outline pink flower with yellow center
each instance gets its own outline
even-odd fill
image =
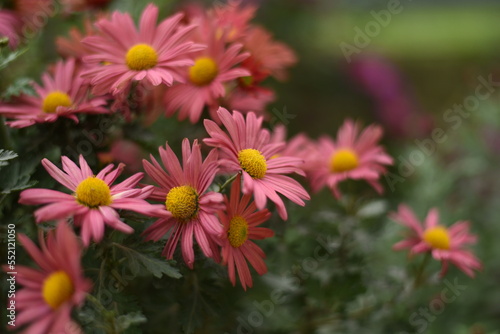
[[[145,199],[153,192],[153,186],[148,186],[141,189],[135,187],[142,178],[144,173],[138,173],[118,184],[112,185],[123,170],[124,165],[120,164],[115,170],[113,165],[109,165],[103,169],[95,176],[84,158],[80,155],[80,168],[66,156],[62,156],[63,171],[46,159],[42,159],[42,164],[50,175],[56,180],[70,190],[72,194],[46,189],[30,189],[23,191],[20,195],[19,203],[30,205],[48,204],[34,212],[37,223],[54,220],[73,217],[75,226],[81,227],[81,235],[85,246],[89,245],[91,239],[97,242],[101,241],[104,235],[105,224],[124,233],[133,233],[133,228],[121,221],[117,210],[129,210],[149,216],[158,216],[164,213],[163,206],[149,204]]]
[[[223,263],[227,264],[229,277],[233,287],[236,283],[236,276],[235,271],[237,271],[242,287],[246,290],[247,287],[252,287],[253,284],[247,260],[260,276],[267,272],[267,268],[263,260],[265,256],[264,252],[252,240],[258,240],[274,236],[274,231],[267,228],[258,227],[259,225],[268,220],[270,216],[270,212],[266,209],[258,211],[255,204],[251,199],[251,195],[243,195],[240,199],[241,187],[241,175],[238,175],[232,186],[229,200],[225,195],[226,212],[220,211],[218,215],[224,227],[224,232],[222,235],[222,253]]]
[[[193,235],[205,256],[220,260],[219,248],[217,244],[222,228],[214,213],[224,208],[222,193],[205,192],[211,184],[218,170],[217,150],[212,150],[203,162],[199,143],[195,140],[191,149],[189,139],[184,139],[182,145],[182,166],[174,153],[168,145],[159,149],[160,157],[166,171],[162,167],[152,155],[151,162],[143,161],[145,172],[160,186],[154,188],[151,199],[164,202],[167,211],[153,224],[144,231],[147,240],[158,241],[171,231],[162,255],[168,259],[172,259],[177,245],[180,240],[182,253],[185,263],[192,269],[195,259],[193,245]]]
[[[46,73],[42,75],[42,81],[43,85],[33,84],[37,96],[32,96],[24,94],[9,103],[0,103],[0,114],[12,120],[5,123],[12,127],[19,128],[27,127],[36,123],[52,122],[56,121],[59,117],[66,117],[78,122],[77,113],[107,113],[110,111],[105,108],[106,100],[100,97],[88,98],[88,86],[80,76],[80,70],[76,67],[74,58],[66,61],[60,61],[55,65],[54,74]]]
[[[72,334],[78,332],[78,328],[71,320],[71,313],[74,308],[82,305],[86,295],[91,289],[91,282],[83,277],[81,265],[81,256],[82,248],[81,243],[65,221],[61,221],[55,230],[49,232],[46,241],[40,233],[40,249],[25,235],[19,233],[18,238],[25,249],[39,267],[39,269],[34,269],[21,265],[16,265],[16,281],[21,287],[16,293],[14,301],[16,309],[16,327],[9,327],[16,330],[19,326],[26,326],[23,333],[67,333],[67,328],[73,328]],[[3,271],[10,272],[8,266],[4,266]]]
[[[165,97],[166,115],[170,117],[177,111],[179,111],[178,118],[182,120],[189,118],[190,122],[194,123],[198,121],[205,106],[210,105],[217,104],[217,99],[225,96],[226,93],[225,84],[240,77],[248,76],[250,72],[237,66],[250,55],[247,53],[241,53],[242,45],[233,43],[227,46],[224,38],[216,36],[216,29],[212,22],[205,18],[200,17],[194,21],[200,23],[197,31],[198,40],[202,43],[207,44],[207,49],[198,53],[194,57],[194,65],[186,69],[184,73],[184,78],[183,83],[175,85],[167,90]]]
[[[338,184],[346,179],[363,180],[367,181],[378,193],[382,193],[383,189],[379,181],[380,176],[386,172],[386,165],[391,165],[393,160],[378,143],[382,135],[382,130],[379,126],[371,125],[360,132],[359,124],[355,123],[351,120],[346,120],[338,132],[336,142],[328,137],[320,138],[316,149],[310,157],[311,161],[308,165],[308,175],[310,179],[313,190],[318,191],[325,186],[329,187],[334,195],[338,198],[342,195],[338,188]]]
[[[474,278],[474,270],[478,270],[482,267],[480,262],[470,251],[465,249],[466,245],[475,243],[477,239],[476,236],[469,234],[469,222],[465,221],[461,221],[457,222],[451,226],[447,227],[439,223],[439,215],[438,210],[434,208],[430,210],[423,225],[418,219],[410,208],[405,205],[400,205],[397,212],[391,214],[390,218],[410,229],[410,233],[406,239],[397,243],[393,247],[394,250],[401,250],[407,248],[410,250],[410,255],[421,253],[431,253],[434,259],[442,262],[442,267],[441,276],[445,275],[447,271],[449,263],[452,263],[469,276]]]
[[[217,147],[221,152],[220,164],[224,167],[224,172],[232,173],[243,172],[243,194],[249,194],[253,193],[257,207],[261,210],[265,208],[268,198],[275,203],[281,218],[286,220],[288,216],[285,205],[278,192],[296,204],[304,206],[304,200],[310,199],[309,195],[297,181],[283,174],[301,173],[300,167],[303,162],[300,158],[290,157],[273,157],[281,151],[285,143],[270,143],[271,134],[268,130],[262,128],[263,117],[256,117],[255,113],[251,112],[247,114],[245,119],[242,114],[236,111],[232,113],[221,107],[218,111],[218,115],[228,134],[221,129],[214,121],[205,120],[204,125],[211,138],[207,138],[203,141],[210,146]]]
[[[182,14],[177,14],[164,20],[157,25],[158,9],[155,5],[149,4],[145,9],[141,17],[138,31],[129,13],[114,12],[109,20],[105,19],[99,21],[96,25],[99,31],[99,35],[86,37],[83,41],[94,54],[82,58],[93,67],[85,72],[85,76],[90,78],[94,94],[103,95],[109,92],[115,94],[127,92],[132,81],[146,82],[154,86],[162,84],[169,86],[176,80],[182,80],[181,76],[177,74],[179,68],[193,65],[193,61],[190,57],[191,53],[202,50],[205,46],[196,44],[188,39],[195,25],[184,26],[180,25]]]

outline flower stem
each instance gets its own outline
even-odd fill
[[[232,176],[228,179],[226,181],[223,185],[220,186],[218,191],[219,193],[223,191],[226,187],[234,181],[238,175],[238,173]]]
[[[424,277],[425,269],[428,263],[431,258],[431,255],[428,251],[425,256],[417,270],[414,283],[414,289],[415,289],[422,285],[423,282],[424,284]]]

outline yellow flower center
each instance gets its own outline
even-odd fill
[[[190,186],[184,185],[186,186],[181,186],[172,188],[167,195],[165,204],[167,210],[171,212],[172,216],[177,219],[183,221],[189,220],[193,218],[197,215],[199,207],[198,200],[199,197],[195,189]]]
[[[447,250],[450,248],[450,239],[449,234],[446,228],[442,226],[435,226],[437,227],[430,228],[425,231],[423,238],[428,245],[433,248]]]
[[[126,55],[126,63],[129,69],[137,71],[146,70],[150,69],[156,66],[158,62],[158,57],[157,53],[154,48],[149,45],[145,44],[137,44],[129,49]]]
[[[94,177],[88,177],[88,178],[80,182],[75,191],[76,198],[78,202],[91,208],[96,208],[100,206],[106,206],[111,204],[112,200],[109,186],[102,180],[98,178]]]
[[[46,113],[55,113],[58,107],[61,106],[65,107],[69,107],[72,105],[72,101],[68,94],[65,93],[61,91],[55,91],[48,94],[43,101],[42,110]]]
[[[265,157],[263,156],[261,152],[255,149],[242,149],[238,154],[238,160],[242,169],[248,173],[252,178],[257,179],[263,178],[265,176],[267,169],[267,165]]]
[[[72,296],[74,292],[73,284],[71,279],[66,272],[62,271],[56,271],[51,274],[44,280],[43,285],[42,292],[43,298],[48,305],[53,309],[57,309],[60,305],[69,300]]]
[[[349,149],[342,149],[335,152],[332,156],[330,162],[330,168],[332,172],[336,173],[349,171],[355,169],[359,164],[358,156],[355,152]]]
[[[215,78],[218,74],[218,67],[216,63],[212,58],[208,57],[201,57],[196,60],[194,65],[190,67],[189,72],[189,77],[192,83],[199,86],[209,85]]]
[[[246,241],[248,237],[248,223],[242,216],[236,216],[231,219],[229,228],[228,233],[228,238],[229,242],[232,247],[237,248],[243,245]]]

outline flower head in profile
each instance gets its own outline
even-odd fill
[[[270,131],[262,128],[263,117],[256,117],[255,113],[251,112],[246,115],[246,119],[237,110],[232,113],[221,107],[217,113],[228,133],[224,132],[214,121],[205,120],[204,125],[210,137],[203,140],[207,145],[217,147],[221,152],[220,164],[224,167],[224,172],[234,173],[243,172],[243,194],[254,194],[256,206],[261,210],[265,208],[268,198],[275,203],[282,219],[286,220],[288,216],[284,203],[278,194],[279,193],[299,205],[305,206],[304,201],[310,198],[304,188],[295,180],[283,174],[296,173],[301,173],[300,167],[303,162],[300,158],[290,157],[273,157],[285,147],[285,143],[270,143]]]
[[[474,278],[474,270],[478,270],[482,267],[480,262],[465,246],[476,242],[477,238],[469,233],[469,222],[465,221],[460,221],[448,227],[440,224],[438,211],[434,208],[430,210],[423,225],[418,219],[410,208],[405,205],[400,205],[397,212],[390,214],[392,219],[410,229],[408,237],[404,240],[397,243],[393,246],[393,250],[401,250],[407,248],[410,250],[410,255],[421,253],[431,253],[433,258],[442,262],[442,267],[441,276],[445,275],[447,271],[449,263],[452,263],[469,276]]]
[[[338,199],[341,195],[337,185],[342,181],[349,179],[357,180],[362,179],[368,182],[378,193],[382,193],[383,189],[379,181],[380,176],[386,172],[386,165],[391,165],[393,160],[378,143],[383,133],[380,127],[372,125],[366,128],[361,132],[359,124],[355,123],[351,120],[346,120],[342,127],[339,129],[336,141],[334,141],[328,137],[320,138],[318,144],[313,156],[310,157],[312,161],[309,165],[309,175],[312,187],[314,191],[318,191],[325,186],[329,187],[333,193]]]
[[[224,208],[222,193],[207,192],[218,170],[217,152],[213,149],[203,162],[199,144],[195,139],[193,143],[192,150],[188,139],[184,139],[182,143],[182,165],[168,144],[159,149],[160,157],[166,171],[162,167],[152,155],[151,162],[143,160],[144,168],[147,173],[159,186],[154,188],[150,198],[165,203],[166,212],[154,223],[143,232],[147,240],[158,241],[170,231],[170,234],[162,255],[168,259],[172,259],[178,242],[181,242],[182,255],[186,264],[191,268],[193,268],[195,258],[193,246],[193,235],[205,256],[220,260],[219,250],[217,244],[222,228],[214,213]]]
[[[168,89],[165,96],[166,115],[170,117],[177,111],[179,111],[178,117],[181,121],[189,117],[190,123],[196,123],[199,119],[205,106],[217,104],[217,99],[225,96],[226,92],[225,84],[240,77],[248,76],[250,72],[238,66],[250,54],[246,53],[241,53],[242,45],[237,43],[227,44],[224,36],[218,37],[215,25],[205,17],[197,17],[194,21],[199,23],[197,30],[197,37],[200,42],[207,45],[207,49],[199,52],[194,55],[194,64],[185,70],[183,83],[178,84]]]
[[[81,256],[82,248],[81,243],[65,221],[61,221],[56,228],[48,233],[47,240],[40,233],[40,249],[25,235],[19,234],[18,239],[39,268],[35,269],[20,265],[16,265],[16,281],[21,287],[16,293],[15,299],[16,313],[16,326],[26,326],[24,333],[67,333],[66,329],[70,327],[75,328],[70,316],[73,309],[83,304],[86,295],[91,289],[91,282],[83,277],[81,265]],[[3,266],[4,271],[9,271],[9,267]]]
[[[85,72],[85,76],[90,78],[94,94],[103,95],[109,92],[115,95],[119,93],[126,93],[130,87],[132,81],[146,82],[154,86],[162,84],[169,86],[176,80],[182,79],[177,73],[179,67],[192,66],[194,61],[188,56],[194,52],[202,50],[205,46],[196,44],[188,39],[195,25],[183,26],[179,24],[182,18],[182,14],[177,14],[164,20],[157,25],[158,9],[155,5],[150,4],[145,9],[141,17],[138,30],[128,13],[114,12],[109,20],[103,19],[97,22],[98,34],[84,38],[83,42],[94,54],[84,57],[84,61],[93,66]]]
[[[252,279],[247,262],[249,262],[259,275],[263,275],[267,272],[267,268],[263,260],[265,256],[264,252],[252,240],[258,240],[271,237],[275,234],[272,230],[258,226],[269,219],[271,213],[266,209],[257,211],[257,207],[251,199],[251,195],[246,195],[240,196],[241,190],[241,175],[238,175],[232,185],[229,199],[225,196],[227,210],[218,213],[220,219],[224,227],[224,231],[222,235],[222,253],[223,263],[228,265],[228,272],[230,280],[234,286],[236,283],[236,272],[237,270],[240,282],[243,288],[252,287]]]
[[[0,103],[0,114],[11,120],[5,123],[12,127],[19,128],[30,126],[36,123],[52,122],[56,121],[59,117],[66,117],[78,122],[77,113],[107,113],[110,111],[104,107],[106,100],[100,97],[88,98],[88,86],[80,76],[80,71],[75,64],[75,59],[69,59],[66,61],[59,61],[55,66],[53,74],[47,73],[43,74],[42,79],[42,85],[34,84],[35,96],[24,94],[8,103]]]
[[[47,159],[42,159],[42,164],[50,175],[73,193],[69,194],[49,189],[30,189],[23,191],[20,195],[19,203],[31,205],[48,204],[34,212],[37,223],[54,220],[73,217],[75,226],[81,227],[81,234],[85,247],[90,244],[91,239],[97,242],[101,241],[104,235],[104,229],[105,225],[126,233],[133,233],[133,228],[121,221],[117,210],[128,210],[151,216],[161,215],[164,211],[162,205],[152,205],[144,200],[153,192],[153,186],[148,186],[141,189],[135,187],[142,178],[144,173],[138,173],[115,185],[112,185],[125,167],[121,163],[115,170],[113,165],[109,165],[103,169],[96,175],[92,171],[84,158],[80,155],[80,168],[66,156],[62,156],[62,171]]]

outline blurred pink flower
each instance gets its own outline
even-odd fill
[[[22,25],[22,21],[16,13],[9,10],[0,9],[0,37],[5,37],[9,38],[9,44],[8,44],[11,49],[16,49],[20,41],[20,34]]]
[[[310,200],[309,195],[298,182],[285,174],[301,172],[300,165],[304,162],[300,159],[293,157],[279,157],[270,159],[284,147],[285,143],[270,143],[270,132],[262,127],[263,117],[257,118],[254,112],[247,113],[246,120],[240,112],[234,111],[232,115],[227,109],[220,108],[217,112],[229,135],[225,132],[214,122],[210,120],[205,120],[204,125],[210,137],[203,140],[207,145],[219,148],[222,153],[220,163],[224,168],[224,172],[236,173],[241,171],[243,175],[243,194],[254,194],[256,204],[259,209],[264,209],[268,198],[275,203],[281,218],[286,220],[288,216],[284,203],[277,193],[280,193],[298,205],[305,206],[304,200]]]
[[[70,13],[78,12],[87,10],[98,9],[106,6],[112,0],[60,0],[65,12]]]
[[[85,37],[97,35],[99,31],[95,25],[95,21],[88,18],[84,18],[83,25],[83,31],[73,26],[69,31],[69,36],[65,37],[59,36],[56,40],[57,50],[59,54],[63,57],[73,57],[81,61],[83,57],[92,53],[92,49],[86,45],[81,42]],[[108,15],[102,13],[97,15],[97,21],[108,18]],[[83,65],[89,65],[84,63]]]
[[[245,36],[251,20],[255,17],[255,13],[258,7],[254,5],[243,5],[242,0],[230,0],[225,4],[216,4],[209,14],[210,19],[214,20],[215,24],[220,35],[225,35],[228,41],[235,41]]]
[[[222,231],[222,226],[214,214],[219,210],[224,209],[223,198],[222,194],[210,191],[205,192],[211,184],[218,170],[217,152],[213,149],[203,162],[200,147],[196,139],[193,143],[192,150],[188,139],[184,139],[182,145],[182,167],[178,159],[167,143],[165,148],[160,147],[159,151],[161,159],[166,171],[162,168],[155,158],[151,155],[151,163],[145,160],[143,161],[145,172],[161,187],[155,187],[150,199],[164,202],[167,210],[157,221],[145,230],[143,234],[147,240],[158,241],[170,231],[171,233],[162,254],[168,259],[172,259],[177,245],[180,239],[182,253],[185,263],[192,269],[195,259],[193,245],[193,234],[205,256],[213,258],[217,261],[220,261],[219,249],[217,244],[219,235]]]
[[[423,224],[419,221],[412,210],[407,205],[400,205],[397,212],[390,214],[390,218],[410,229],[410,233],[406,239],[397,243],[393,247],[394,250],[410,249],[410,255],[421,253],[431,253],[434,259],[442,262],[441,278],[446,274],[450,262],[456,266],[470,277],[474,277],[474,270],[479,270],[482,266],[479,260],[469,251],[464,249],[466,245],[475,243],[477,239],[476,236],[469,234],[469,222],[463,221],[457,222],[448,228],[439,224],[439,215],[438,210],[434,208],[430,210]]]
[[[112,142],[111,148],[109,152],[102,152],[98,153],[98,157],[102,164],[117,163],[121,163],[125,164],[125,171],[132,173],[136,173],[142,169],[142,160],[144,155],[139,145],[132,141],[124,139],[120,139]]]
[[[98,35],[86,37],[83,42],[89,49],[93,50],[93,54],[83,57],[84,61],[94,66],[83,74],[90,79],[94,94],[101,95],[108,93],[125,95],[133,81],[147,82],[154,86],[165,84],[169,87],[176,80],[182,80],[181,76],[177,74],[179,67],[191,66],[194,62],[188,57],[192,53],[206,48],[187,39],[195,26],[180,26],[182,14],[177,14],[166,19],[157,26],[158,8],[150,3],[145,9],[141,17],[138,31],[129,13],[114,12],[109,20],[103,19],[96,23],[99,33]]]
[[[245,291],[247,287],[253,287],[252,278],[248,267],[247,260],[254,267],[258,274],[262,275],[267,272],[267,268],[263,260],[265,256],[264,252],[252,240],[258,240],[274,236],[273,230],[257,226],[268,220],[271,215],[267,209],[257,211],[257,207],[253,201],[251,203],[251,195],[243,195],[240,199],[241,187],[241,175],[238,175],[232,185],[229,199],[225,196],[225,200],[227,212],[220,211],[218,215],[224,227],[224,231],[221,235],[222,243],[222,253],[223,263],[228,266],[228,272],[230,280],[233,286],[236,284],[235,268],[237,270],[240,282]]]
[[[75,64],[75,60],[71,58],[66,61],[60,61],[56,64],[54,72],[52,75],[46,72],[42,76],[42,81],[43,85],[34,84],[34,88],[37,95],[35,96],[24,94],[9,103],[0,103],[0,114],[13,120],[5,123],[12,127],[19,128],[30,126],[36,123],[51,122],[55,121],[60,117],[67,117],[78,123],[77,113],[107,113],[110,111],[104,107],[106,100],[101,97],[90,98],[88,95],[88,86],[80,76],[80,72]]]
[[[47,159],[42,159],[42,164],[49,174],[57,181],[73,192],[72,195],[49,189],[32,189],[24,190],[20,195],[19,203],[30,205],[48,204],[34,212],[38,223],[73,216],[75,226],[81,227],[81,235],[85,246],[89,245],[91,239],[97,242],[101,241],[104,235],[105,224],[124,233],[133,233],[133,228],[121,221],[117,210],[129,210],[150,216],[158,216],[164,213],[163,205],[152,205],[144,200],[152,193],[154,187],[150,186],[139,189],[135,187],[142,177],[144,173],[138,173],[118,184],[111,186],[123,170],[125,165],[121,164],[113,170],[114,165],[109,165],[103,169],[95,176],[84,158],[80,155],[80,168],[66,156],[61,157],[64,172],[58,168]]]
[[[25,235],[19,234],[18,239],[28,253],[40,268],[34,269],[21,265],[16,265],[16,281],[22,288],[17,291],[14,299],[17,313],[16,320],[16,326],[26,326],[22,333],[81,333],[70,318],[73,308],[80,306],[84,303],[85,297],[92,287],[90,280],[84,278],[81,266],[82,245],[78,239],[65,221],[61,221],[55,230],[49,231],[46,242],[41,232],[39,240],[40,244],[40,249]],[[10,271],[8,266],[3,266],[4,271]],[[68,327],[74,330],[67,331]]]
[[[240,87],[235,87],[220,103],[230,110],[237,110],[245,114],[251,111],[255,112],[257,115],[266,116],[266,108],[268,104],[276,100],[275,92],[273,90],[261,87],[252,87],[252,89],[247,89]],[[219,106],[212,106],[210,110],[217,110]]]
[[[350,120],[346,120],[338,132],[336,142],[328,137],[324,137],[320,138],[316,149],[313,156],[309,157],[311,162],[306,166],[313,190],[316,192],[325,186],[330,188],[335,197],[339,198],[341,194],[338,188],[339,183],[347,179],[364,179],[379,193],[383,192],[382,186],[378,181],[381,175],[386,172],[385,165],[391,165],[393,160],[378,143],[382,135],[382,130],[379,126],[371,125],[360,132],[360,125]]]
[[[273,40],[272,36],[268,31],[261,27],[256,26],[249,30],[243,39],[244,49],[249,52],[251,56],[243,62],[243,67],[249,69],[253,78],[256,82],[260,82],[268,76],[273,76],[279,80],[285,80],[287,77],[287,69],[291,66],[297,63],[297,58],[295,54],[286,44]]]
[[[166,115],[169,117],[173,116],[178,109],[179,112],[178,117],[181,121],[189,117],[190,123],[196,123],[199,119],[205,106],[208,105],[218,104],[217,99],[225,96],[226,92],[225,84],[236,79],[251,74],[246,70],[237,66],[250,55],[247,53],[241,53],[242,45],[237,43],[227,45],[224,36],[217,36],[216,28],[213,23],[204,17],[199,17],[192,21],[199,24],[196,37],[199,42],[207,45],[207,49],[193,55],[194,59],[194,65],[186,69],[183,74],[183,79],[184,83],[177,84],[167,90],[165,97]]]

